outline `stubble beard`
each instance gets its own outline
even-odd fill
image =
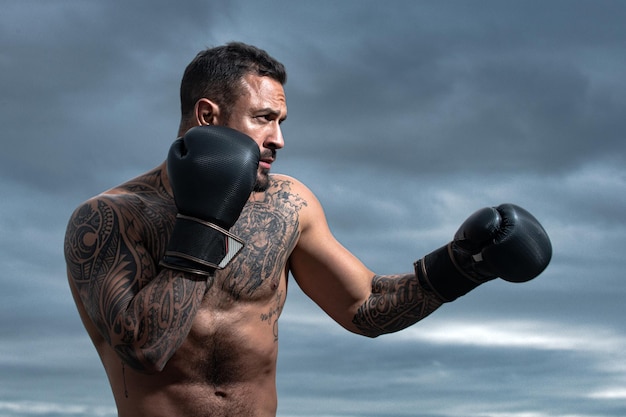
[[[259,168],[257,174],[257,178],[253,190],[255,192],[262,192],[266,191],[269,187],[270,183],[270,168]],[[276,150],[266,150],[262,152],[261,158],[269,158],[271,157],[274,161],[276,158]]]
[[[256,183],[255,184],[253,190],[255,192],[263,192],[267,190],[269,186],[270,181],[269,176],[269,170],[267,169],[260,169],[257,175]]]

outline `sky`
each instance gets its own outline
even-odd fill
[[[309,186],[321,201],[335,236],[372,270],[382,274],[410,272],[414,261],[448,242],[464,219],[481,207],[515,202],[537,216],[551,237],[554,252],[551,264],[538,278],[520,285],[496,280],[439,309],[425,320],[402,332],[370,339],[350,334],[330,319],[290,281],[288,300],[281,318],[278,372],[279,417],[409,416],[432,417],[594,417],[626,415],[625,249],[626,245],[626,2],[597,0],[459,1],[208,1],[2,0],[0,10],[0,268],[0,417],[112,417],[117,415],[104,371],[80,321],[69,292],[62,251],[65,228],[71,212],[82,201],[160,164],[177,132],[179,117],[178,87],[184,68],[200,49],[236,40],[258,45],[286,65],[289,118],[283,125],[286,144],[272,170],[296,177]]]

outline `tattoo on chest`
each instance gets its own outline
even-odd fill
[[[297,195],[292,193],[290,182],[286,181],[275,181],[265,194],[263,201],[248,203],[231,231],[245,240],[246,246],[229,267],[228,276],[224,281],[223,286],[234,299],[262,297],[275,292],[283,275],[289,255],[295,246],[299,235],[299,226],[298,213],[302,207],[306,205],[306,201]]]
[[[161,184],[159,171],[125,184],[118,194],[105,195],[89,201],[76,210],[68,225],[65,243],[65,253],[70,274],[87,312],[102,335],[110,344],[114,338],[118,343],[114,347],[127,364],[137,369],[142,369],[131,342],[136,339],[141,342],[143,357],[169,357],[180,345],[192,324],[195,313],[202,302],[208,282],[189,279],[183,279],[170,271],[166,274],[159,273],[158,262],[163,255],[175,221],[176,206]],[[228,267],[215,276],[213,285],[219,285],[235,299],[249,300],[266,299],[272,305],[260,319],[273,326],[274,336],[277,337],[276,323],[284,302],[284,289],[280,288],[281,280],[285,275],[288,258],[299,237],[299,211],[306,206],[306,201],[292,191],[291,184],[288,180],[272,180],[270,187],[262,196],[262,201],[249,202],[231,231],[246,240],[246,246]]]

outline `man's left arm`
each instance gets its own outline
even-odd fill
[[[303,186],[301,193],[308,202],[307,209],[301,213],[301,236],[290,258],[290,267],[294,277],[304,292],[337,322],[350,331],[372,337],[401,330],[425,318],[444,303],[452,301],[484,283],[499,277],[512,282],[523,282],[534,278],[546,268],[551,258],[552,248],[547,234],[538,221],[528,212],[520,207],[510,204],[484,208],[471,215],[461,226],[450,243],[430,253],[414,263],[414,272],[398,275],[378,275],[370,270],[335,239],[329,229],[321,206],[312,193]]]
[[[359,307],[352,321],[361,334],[370,337],[376,337],[382,334],[396,332],[412,325],[424,318],[441,306],[444,302],[441,298],[431,292],[426,291],[421,287],[415,274],[403,274],[401,275],[375,275],[371,282],[371,293],[367,300]]]
[[[372,280],[372,293],[358,310],[353,322],[364,335],[373,336],[398,331],[415,323],[428,315],[445,302],[450,302],[486,282],[499,277],[510,282],[524,282],[533,279],[544,271],[551,259],[552,249],[550,240],[545,230],[533,215],[521,207],[511,204],[503,204],[496,207],[486,207],[475,212],[461,225],[451,242],[414,263],[415,273],[396,276],[375,276]]]
[[[289,266],[293,276],[304,293],[323,309],[329,316],[349,331],[371,337],[400,330],[417,322],[439,307],[443,302],[437,294],[424,290],[413,273],[398,275],[377,275],[337,241],[329,229],[323,209],[314,195],[301,183],[294,181],[294,192],[308,202],[300,212],[300,236],[297,244],[290,257]]]

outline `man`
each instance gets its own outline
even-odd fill
[[[70,286],[81,318],[99,354],[110,382],[120,417],[163,416],[275,416],[277,405],[275,380],[278,339],[277,321],[285,301],[289,272],[308,296],[345,329],[370,337],[400,330],[422,319],[443,304],[498,276],[511,281],[528,281],[543,271],[551,258],[551,246],[545,231],[529,213],[513,204],[479,210],[464,222],[451,243],[414,262],[414,272],[387,276],[375,274],[336,241],[328,227],[321,205],[308,188],[291,177],[268,173],[279,149],[285,145],[280,126],[287,116],[284,66],[261,50],[238,42],[200,52],[186,69],[181,85],[181,125],[165,162],[149,172],[90,199],[75,210],[69,222],[64,246]]]

